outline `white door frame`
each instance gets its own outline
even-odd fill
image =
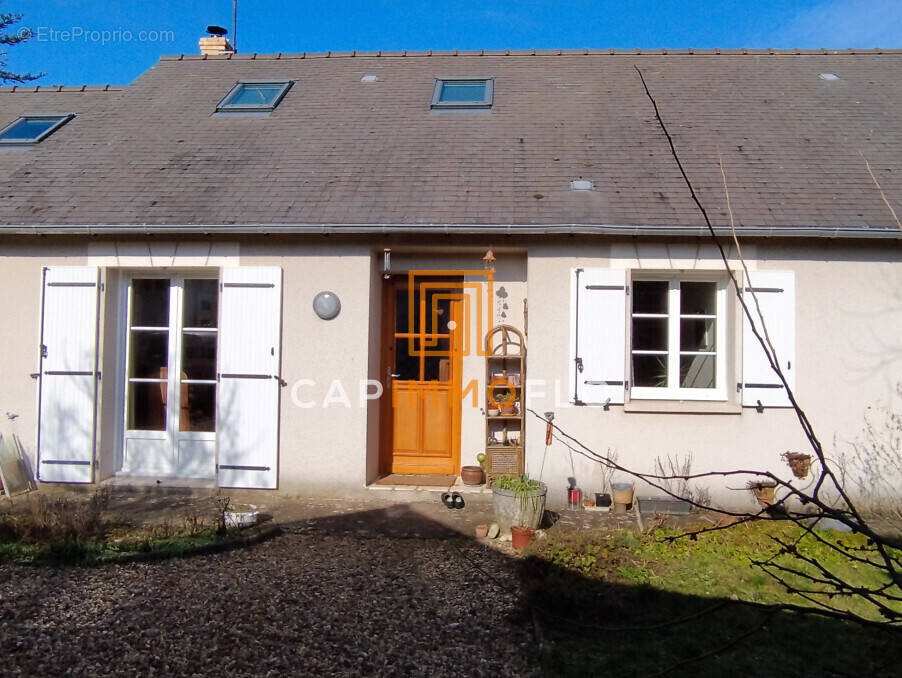
[[[152,475],[156,477],[189,477],[214,478],[216,473],[215,460],[216,432],[180,431],[182,351],[182,317],[185,279],[219,279],[219,269],[178,269],[171,271],[152,269],[123,271],[122,298],[120,302],[124,350],[119,378],[122,397],[118,404],[122,434],[120,442],[119,469],[117,475]],[[166,427],[161,431],[129,430],[128,425],[128,412],[131,383],[164,383],[154,379],[129,379],[128,372],[132,350],[131,333],[132,290],[134,279],[169,279],[169,316],[167,356]],[[197,466],[189,467],[185,462],[189,450],[200,456],[202,472],[198,473]],[[188,383],[210,383],[210,380],[195,380]],[[210,333],[218,334],[218,317],[217,328]]]

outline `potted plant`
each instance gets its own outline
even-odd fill
[[[540,526],[543,517],[547,491],[547,487],[544,483],[530,478],[525,475],[501,475],[493,480],[493,505],[496,522],[505,534],[510,533],[512,527],[530,528],[534,530]]]
[[[517,413],[513,396],[508,390],[504,390],[494,395],[494,400],[500,408],[500,415],[513,415]]]
[[[811,455],[797,452],[786,451],[781,456],[790,467],[795,477],[801,479],[807,477],[809,473],[812,459]]]
[[[747,487],[754,495],[759,504],[763,507],[766,508],[774,504],[775,500],[775,490],[777,483],[772,480],[753,480],[748,482]]]

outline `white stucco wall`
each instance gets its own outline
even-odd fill
[[[797,397],[811,419],[828,455],[835,458],[861,431],[866,407],[892,402],[895,385],[902,382],[902,267],[898,250],[875,247],[849,248],[837,243],[818,245],[760,245],[750,259],[751,268],[796,271]],[[560,383],[562,396],[556,403],[549,387],[549,397],[532,401],[535,411],[555,410],[555,423],[598,453],[616,452],[620,464],[642,472],[653,472],[655,457],[693,455],[692,472],[743,469],[765,469],[790,478],[789,470],[779,457],[785,450],[810,451],[792,409],[768,409],[761,413],[747,407],[737,414],[629,412],[623,407],[575,407],[568,404],[570,326],[560,310],[569,306],[569,274],[573,267],[637,265],[622,254],[633,248],[632,244],[593,248],[545,246],[530,247],[528,273],[531,317],[556,318],[555,322],[530,323],[529,372]],[[548,450],[542,477],[561,503],[568,477],[573,476],[586,493],[601,490],[601,467],[555,442]],[[686,260],[686,249],[640,248],[642,267],[655,269],[719,267],[710,250],[701,249],[694,264]],[[739,480],[712,479],[703,483],[720,503],[751,506],[749,492],[726,489],[745,484]],[[544,426],[533,418],[528,429],[527,459],[530,473],[538,475],[544,452]],[[640,493],[661,494],[638,485]]]
[[[103,384],[98,448],[103,475],[114,469],[121,416],[112,384],[122,380],[113,346],[121,329],[113,326],[119,312],[108,296],[117,295],[116,272],[120,267],[279,266],[283,269],[282,376],[289,384],[281,390],[279,486],[286,493],[340,496],[360,492],[378,474],[378,404],[358,400],[361,380],[380,377],[382,249],[366,242],[283,238],[180,245],[176,251],[164,243],[121,246],[101,241],[88,246],[79,240],[8,240],[0,252],[4,284],[0,289],[4,320],[0,325],[0,433],[19,435],[34,465],[37,424],[37,382],[28,376],[39,367],[41,271],[42,266],[95,264],[106,267],[108,285],[101,329]],[[660,269],[719,268],[712,251],[694,241],[677,246],[640,246],[629,240],[606,243],[561,239],[496,250],[495,293],[503,286],[508,297],[493,299],[496,323],[505,302],[508,324],[524,328],[524,299],[528,305],[528,377],[544,381],[546,395],[529,403],[538,412],[554,410],[557,424],[596,451],[616,451],[620,462],[641,471],[651,471],[656,457],[693,455],[693,472],[717,469],[762,468],[789,476],[781,452],[807,449],[793,411],[742,409],[739,413],[657,413],[570,406],[570,270],[576,266]],[[810,417],[830,457],[837,458],[862,434],[865,412],[884,403],[902,411],[895,389],[902,380],[902,254],[896,244],[852,244],[827,240],[812,242],[761,241],[744,249],[751,268],[796,272],[797,396]],[[568,477],[573,476],[587,493],[601,489],[600,467],[555,442],[545,454],[543,422],[527,417],[527,468],[550,485],[552,503],[562,503]],[[480,269],[487,242],[437,246],[407,244],[393,254],[392,269]],[[484,444],[484,360],[472,354],[464,359],[464,383],[474,378],[480,384],[477,408],[465,401],[462,418],[461,464],[472,463]],[[325,288],[340,295],[343,312],[331,322],[317,319],[311,306],[314,295]],[[720,502],[751,504],[747,492],[726,489],[741,484],[712,480],[705,483]],[[20,415],[12,421],[5,416],[7,410]]]

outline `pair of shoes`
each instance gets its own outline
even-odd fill
[[[465,503],[462,496],[457,492],[449,493],[447,492],[441,495],[441,501],[448,509],[464,509]]]

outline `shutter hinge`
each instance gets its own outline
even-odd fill
[[[279,383],[281,387],[286,387],[288,386],[288,382],[283,379],[278,375],[272,375],[273,379],[277,380]]]
[[[101,282],[100,285],[100,290],[101,292],[105,292],[105,283]]]
[[[579,373],[583,373],[584,369],[583,361],[581,357],[576,357],[575,359],[576,367]]]
[[[42,344],[41,343],[40,349],[41,347],[41,356],[42,358],[46,358],[48,357],[48,353],[47,346]]]
[[[625,391],[629,391],[630,389],[630,383],[627,379],[627,381],[624,381],[624,387]]]
[[[34,379],[35,380],[39,379],[41,375],[40,374],[39,372],[35,372],[30,374],[30,378]]]
[[[624,288],[626,297],[630,295],[630,287],[629,285],[625,285]]]
[[[736,385],[736,392],[739,393],[742,391],[742,384],[741,382],[737,382]]]

